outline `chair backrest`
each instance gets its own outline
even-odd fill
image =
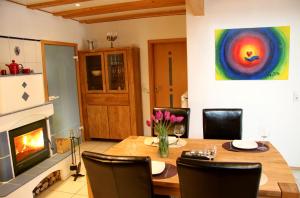
[[[181,158],[177,158],[177,167],[179,179],[181,195],[181,198],[197,198],[201,197],[210,198],[256,198],[258,193],[261,171],[261,163],[248,163],[226,162],[215,162],[193,159]]]
[[[243,110],[241,109],[203,109],[203,135],[204,139],[227,139],[225,140],[241,139],[242,137],[242,118]]]
[[[184,118],[181,123],[177,123],[179,124],[183,124],[185,127],[185,131],[184,135],[180,136],[183,138],[188,138],[189,136],[189,122],[190,112],[190,108],[178,108],[160,107],[156,107],[154,108],[153,109],[153,115],[157,114],[156,113],[156,112],[161,111],[164,113],[165,111],[169,111],[172,114],[176,116],[180,116],[184,117]],[[170,136],[174,136],[173,129],[174,128],[170,128],[169,134]],[[152,126],[152,136],[156,136],[155,132]]]
[[[82,157],[90,183],[91,188],[93,195],[93,197],[98,198],[149,198],[153,197],[153,188],[151,170],[151,161],[150,157],[117,156],[113,156],[90,152],[85,151],[82,153]]]

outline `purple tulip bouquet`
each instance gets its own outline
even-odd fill
[[[150,120],[147,120],[146,123],[149,127],[153,127],[155,131],[159,132],[158,133],[159,143],[159,152],[161,157],[168,157],[169,149],[168,135],[168,131],[173,124],[179,123],[185,118],[181,116],[177,116],[177,117],[169,112],[170,111],[166,111],[163,113],[162,111],[158,111],[155,115],[156,116],[152,115],[151,116]]]

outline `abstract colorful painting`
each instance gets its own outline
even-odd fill
[[[289,57],[289,50],[290,30],[290,26],[283,26],[281,27],[246,28],[238,29],[229,29],[217,30],[215,31],[216,73],[216,79],[219,80],[284,80],[288,79]]]

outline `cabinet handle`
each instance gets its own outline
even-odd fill
[[[58,96],[50,96],[48,97],[49,101],[51,101],[61,98]]]

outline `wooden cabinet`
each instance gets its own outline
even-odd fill
[[[139,48],[110,48],[108,49],[100,49],[93,52],[83,51],[79,52],[80,70],[80,77],[82,93],[83,111],[85,129],[85,138],[122,139],[132,135],[143,135],[142,126],[141,85],[140,79],[139,56]]]

